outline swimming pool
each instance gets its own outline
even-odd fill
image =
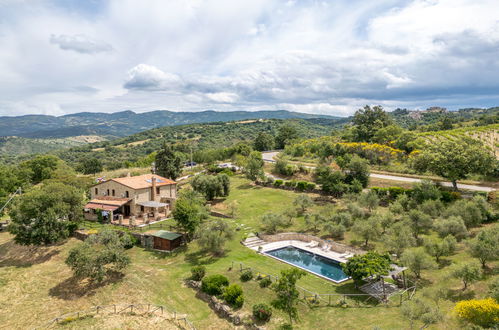
[[[264,252],[268,255],[287,263],[298,267],[322,277],[338,283],[347,280],[348,276],[343,271],[341,265],[338,261],[333,260],[293,246],[288,246]]]

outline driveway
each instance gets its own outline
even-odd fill
[[[421,182],[422,179],[407,177],[392,175],[381,174],[371,173],[370,177],[388,180],[403,182]],[[491,187],[480,186],[476,185],[458,184],[458,188],[466,190],[479,191],[488,192],[496,190]],[[279,151],[271,151],[267,152],[262,152],[262,157],[264,161],[274,163],[275,161],[274,157],[276,157],[279,153]],[[452,187],[452,182],[440,182],[441,185],[447,187]],[[315,168],[310,166],[305,166],[308,168]]]

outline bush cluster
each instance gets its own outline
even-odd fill
[[[238,285],[236,284],[232,284],[225,288],[223,295],[224,300],[231,306],[235,308],[241,308],[244,303],[244,299],[243,292],[242,288]]]
[[[272,282],[269,276],[262,278],[259,282],[259,286],[262,288],[266,288],[270,286],[272,283]]]
[[[206,268],[203,266],[196,266],[191,269],[191,279],[195,281],[201,281],[205,275],[206,273]]]
[[[243,272],[240,277],[240,280],[244,282],[250,281],[253,277],[253,274],[251,270],[247,270]]]
[[[272,311],[271,307],[263,303],[259,303],[261,304],[257,304],[253,305],[253,316],[256,320],[261,322],[265,322],[269,321],[272,315]]]
[[[229,281],[228,280],[225,276],[221,275],[211,275],[204,278],[203,277],[202,283],[201,290],[206,293],[212,295],[221,295],[223,292],[224,287],[225,287],[229,285]]]

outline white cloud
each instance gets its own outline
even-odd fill
[[[175,88],[176,89],[180,87],[182,83],[179,77],[174,74],[164,72],[153,66],[144,64],[139,64],[128,71],[128,76],[126,81],[124,87],[128,89],[147,90],[163,90]]]
[[[110,44],[100,41],[90,39],[88,36],[82,35],[50,35],[50,43],[57,45],[64,50],[70,50],[85,54],[90,54],[104,52],[109,52],[113,50],[113,48]]]
[[[225,0],[161,1],[111,0],[104,6],[94,7],[77,2],[70,9],[42,1],[26,3],[14,1],[0,2],[0,92],[3,97],[0,114],[19,114],[33,112],[60,112],[170,109],[189,111],[208,109],[278,109],[348,115],[364,104],[381,104],[389,108],[440,105],[452,107],[497,105],[499,34],[497,15],[499,4],[496,0],[394,0],[362,1],[340,0],[334,2],[270,0],[239,1]]]

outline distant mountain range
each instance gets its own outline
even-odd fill
[[[28,138],[62,138],[78,136],[87,136],[94,135],[109,138],[122,137],[154,128],[195,123],[220,122],[254,119],[310,119],[314,118],[335,119],[342,118],[332,116],[300,113],[283,110],[271,111],[241,111],[219,112],[215,111],[187,112],[177,112],[162,110],[140,113],[136,113],[130,110],[113,113],[96,113],[84,112],[60,116],[39,115],[11,116],[0,117],[0,137],[13,136]]]

